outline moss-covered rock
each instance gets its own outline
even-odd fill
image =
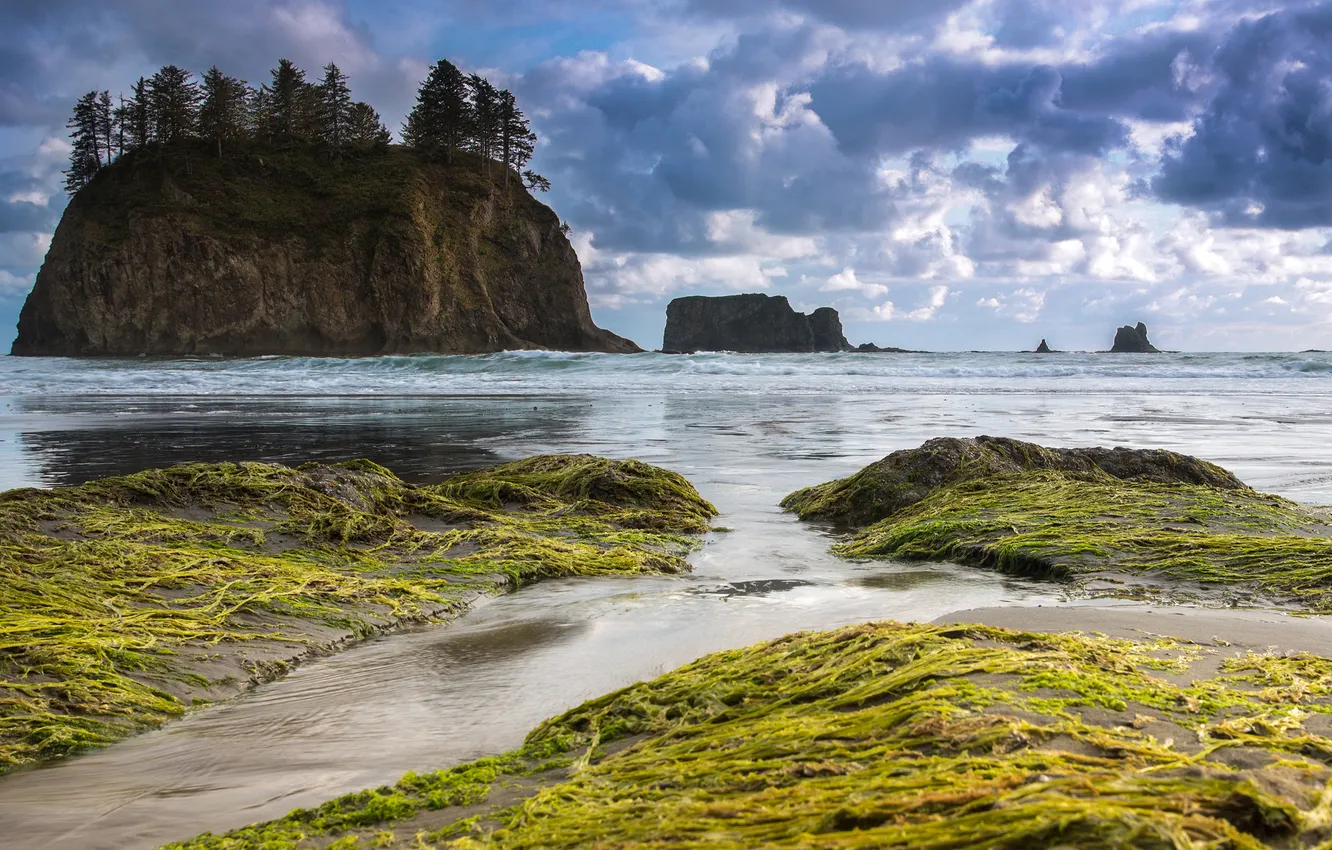
[[[1331,776],[1332,659],[1310,656],[1225,655],[1224,648],[1161,639],[1145,642],[1019,632],[980,626],[934,626],[881,623],[803,634],[710,656],[657,679],[610,694],[541,725],[517,753],[403,781],[234,832],[170,845],[171,850],[288,850],[332,847],[479,848],[910,848],[914,850],[991,850],[995,848],[1324,848],[1332,830]]]
[[[1325,513],[1250,489],[1228,472],[1205,461],[1161,450],[1051,449],[1018,441],[984,437],[973,440],[931,440],[918,449],[895,453],[850,477],[793,493],[782,504],[804,517],[829,518],[859,529],[855,535],[834,549],[845,556],[952,560],[1011,572],[1057,578],[1136,576],[1287,601],[1318,611],[1332,610],[1332,528]]]
[[[1112,479],[1194,484],[1229,490],[1242,490],[1248,488],[1226,470],[1202,460],[1164,450],[1136,450],[1123,448],[1053,449],[1013,439],[983,436],[972,439],[935,438],[914,449],[896,451],[849,477],[796,491],[782,500],[782,506],[797,513],[803,519],[820,519],[848,526],[863,526],[885,518],[944,488],[997,475],[1013,475],[1042,469],[1093,482],[1103,482]]]
[[[412,486],[371,461],[292,467],[254,463],[190,464],[51,490],[18,490],[0,494],[0,770],[117,739],[181,713],[189,703],[282,673],[289,661],[315,649],[409,621],[449,618],[478,596],[546,577],[672,573],[689,569],[682,557],[716,511],[678,474],[635,461],[615,461],[583,455],[552,455],[467,473],[435,486]],[[218,683],[219,657],[231,662],[239,682]]]

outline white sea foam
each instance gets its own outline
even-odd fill
[[[195,395],[218,396],[318,395],[452,395],[535,394],[576,392],[625,394],[721,392],[734,393],[841,394],[1023,392],[1137,393],[1324,392],[1332,385],[1332,353],[1225,354],[1221,353],[1143,355],[986,353],[761,355],[728,353],[615,355],[524,351],[472,356],[397,356],[354,358],[267,357],[246,359],[205,358],[90,360],[0,357],[0,395]]]

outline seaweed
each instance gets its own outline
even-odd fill
[[[1043,461],[998,467],[986,443],[979,463],[954,463],[927,488],[913,491],[915,499],[894,508],[833,548],[843,556],[948,560],[1041,578],[1075,580],[1118,573],[1168,579],[1180,587],[1218,588],[1239,600],[1245,594],[1298,605],[1312,612],[1332,612],[1332,532],[1323,513],[1246,487],[1218,467],[1173,453],[1122,451],[1112,464],[1108,450],[1054,450],[1031,447]],[[842,517],[872,517],[884,513],[882,493],[893,487],[906,467],[917,480],[921,469],[937,471],[935,455],[902,453],[915,465],[882,461],[851,477],[791,494],[782,504],[806,517],[831,511]],[[1090,466],[1066,463],[1059,453],[1076,451]],[[1112,465],[1114,476],[1092,462],[1095,458]]]
[[[1082,635],[1047,635],[987,627],[874,623],[819,633],[804,633],[709,656],[656,679],[595,699],[534,729],[521,750],[499,758],[510,776],[530,770],[538,759],[562,759],[571,767],[511,805],[456,819],[441,827],[421,814],[444,808],[456,798],[396,807],[371,805],[372,796],[345,796],[335,823],[314,808],[246,829],[169,845],[170,850],[246,850],[344,846],[488,848],[806,847],[953,850],[1063,846],[1090,848],[1248,848],[1324,846],[1332,827],[1332,742],[1307,721],[1331,707],[1332,660],[1293,655],[1271,672],[1283,684],[1297,676],[1307,687],[1274,694],[1268,681],[1248,681],[1265,666],[1247,655],[1225,660],[1219,673],[1183,682],[1219,649],[1163,639],[1137,642]],[[485,802],[477,790],[467,800]]]
[[[290,658],[320,647],[320,629],[364,635],[403,623],[456,616],[477,593],[493,593],[547,577],[674,573],[689,569],[683,557],[716,511],[676,474],[634,461],[620,462],[578,455],[554,455],[469,473],[434,487],[413,487],[371,461],[292,467],[254,463],[188,464],[48,491],[29,489],[0,493],[0,771],[107,743],[179,715],[213,684],[193,671],[191,655],[265,641],[283,643]],[[512,485],[513,469],[540,471],[540,484],[525,483],[536,495],[513,510],[476,494]],[[252,662],[246,672],[255,682],[284,671],[286,664]]]

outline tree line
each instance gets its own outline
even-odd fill
[[[347,76],[333,62],[323,67],[323,77],[316,83],[307,82],[305,72],[288,59],[280,59],[268,82],[257,87],[213,67],[197,81],[190,71],[171,64],[132,85],[129,97],[113,98],[108,90],[90,91],[78,99],[68,125],[72,146],[69,170],[65,170],[67,192],[74,194],[100,170],[128,152],[156,145],[170,145],[189,140],[206,142],[221,158],[245,142],[274,146],[297,143],[321,146],[335,162],[350,152],[387,148],[393,138],[373,106],[352,99]],[[427,156],[451,163],[460,149],[480,155],[488,172],[492,160],[504,164],[506,184],[510,171],[523,172],[527,188],[549,190],[549,181],[524,167],[533,155],[537,140],[511,91],[495,88],[483,75],[465,75],[448,60],[438,60],[419,89],[417,100],[403,128],[402,142]]]

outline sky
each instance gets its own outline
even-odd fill
[[[596,321],[650,348],[660,347],[666,302],[679,295],[754,292],[785,295],[798,310],[836,306],[851,341],[936,350],[1059,348],[1107,349],[1117,326],[1144,321],[1159,347],[1189,350],[1332,350],[1332,2],[1221,0],[391,0],[245,0],[187,3],[164,0],[41,0],[0,4],[0,343],[6,348],[66,201],[61,186],[69,151],[64,124],[76,97],[92,88],[118,92],[166,63],[204,72],[212,64],[257,84],[283,56],[312,72],[334,60],[349,74],[354,96],[371,102],[397,132],[429,64],[442,56],[514,90],[541,139],[533,166],[554,183],[545,200],[570,225]]]

